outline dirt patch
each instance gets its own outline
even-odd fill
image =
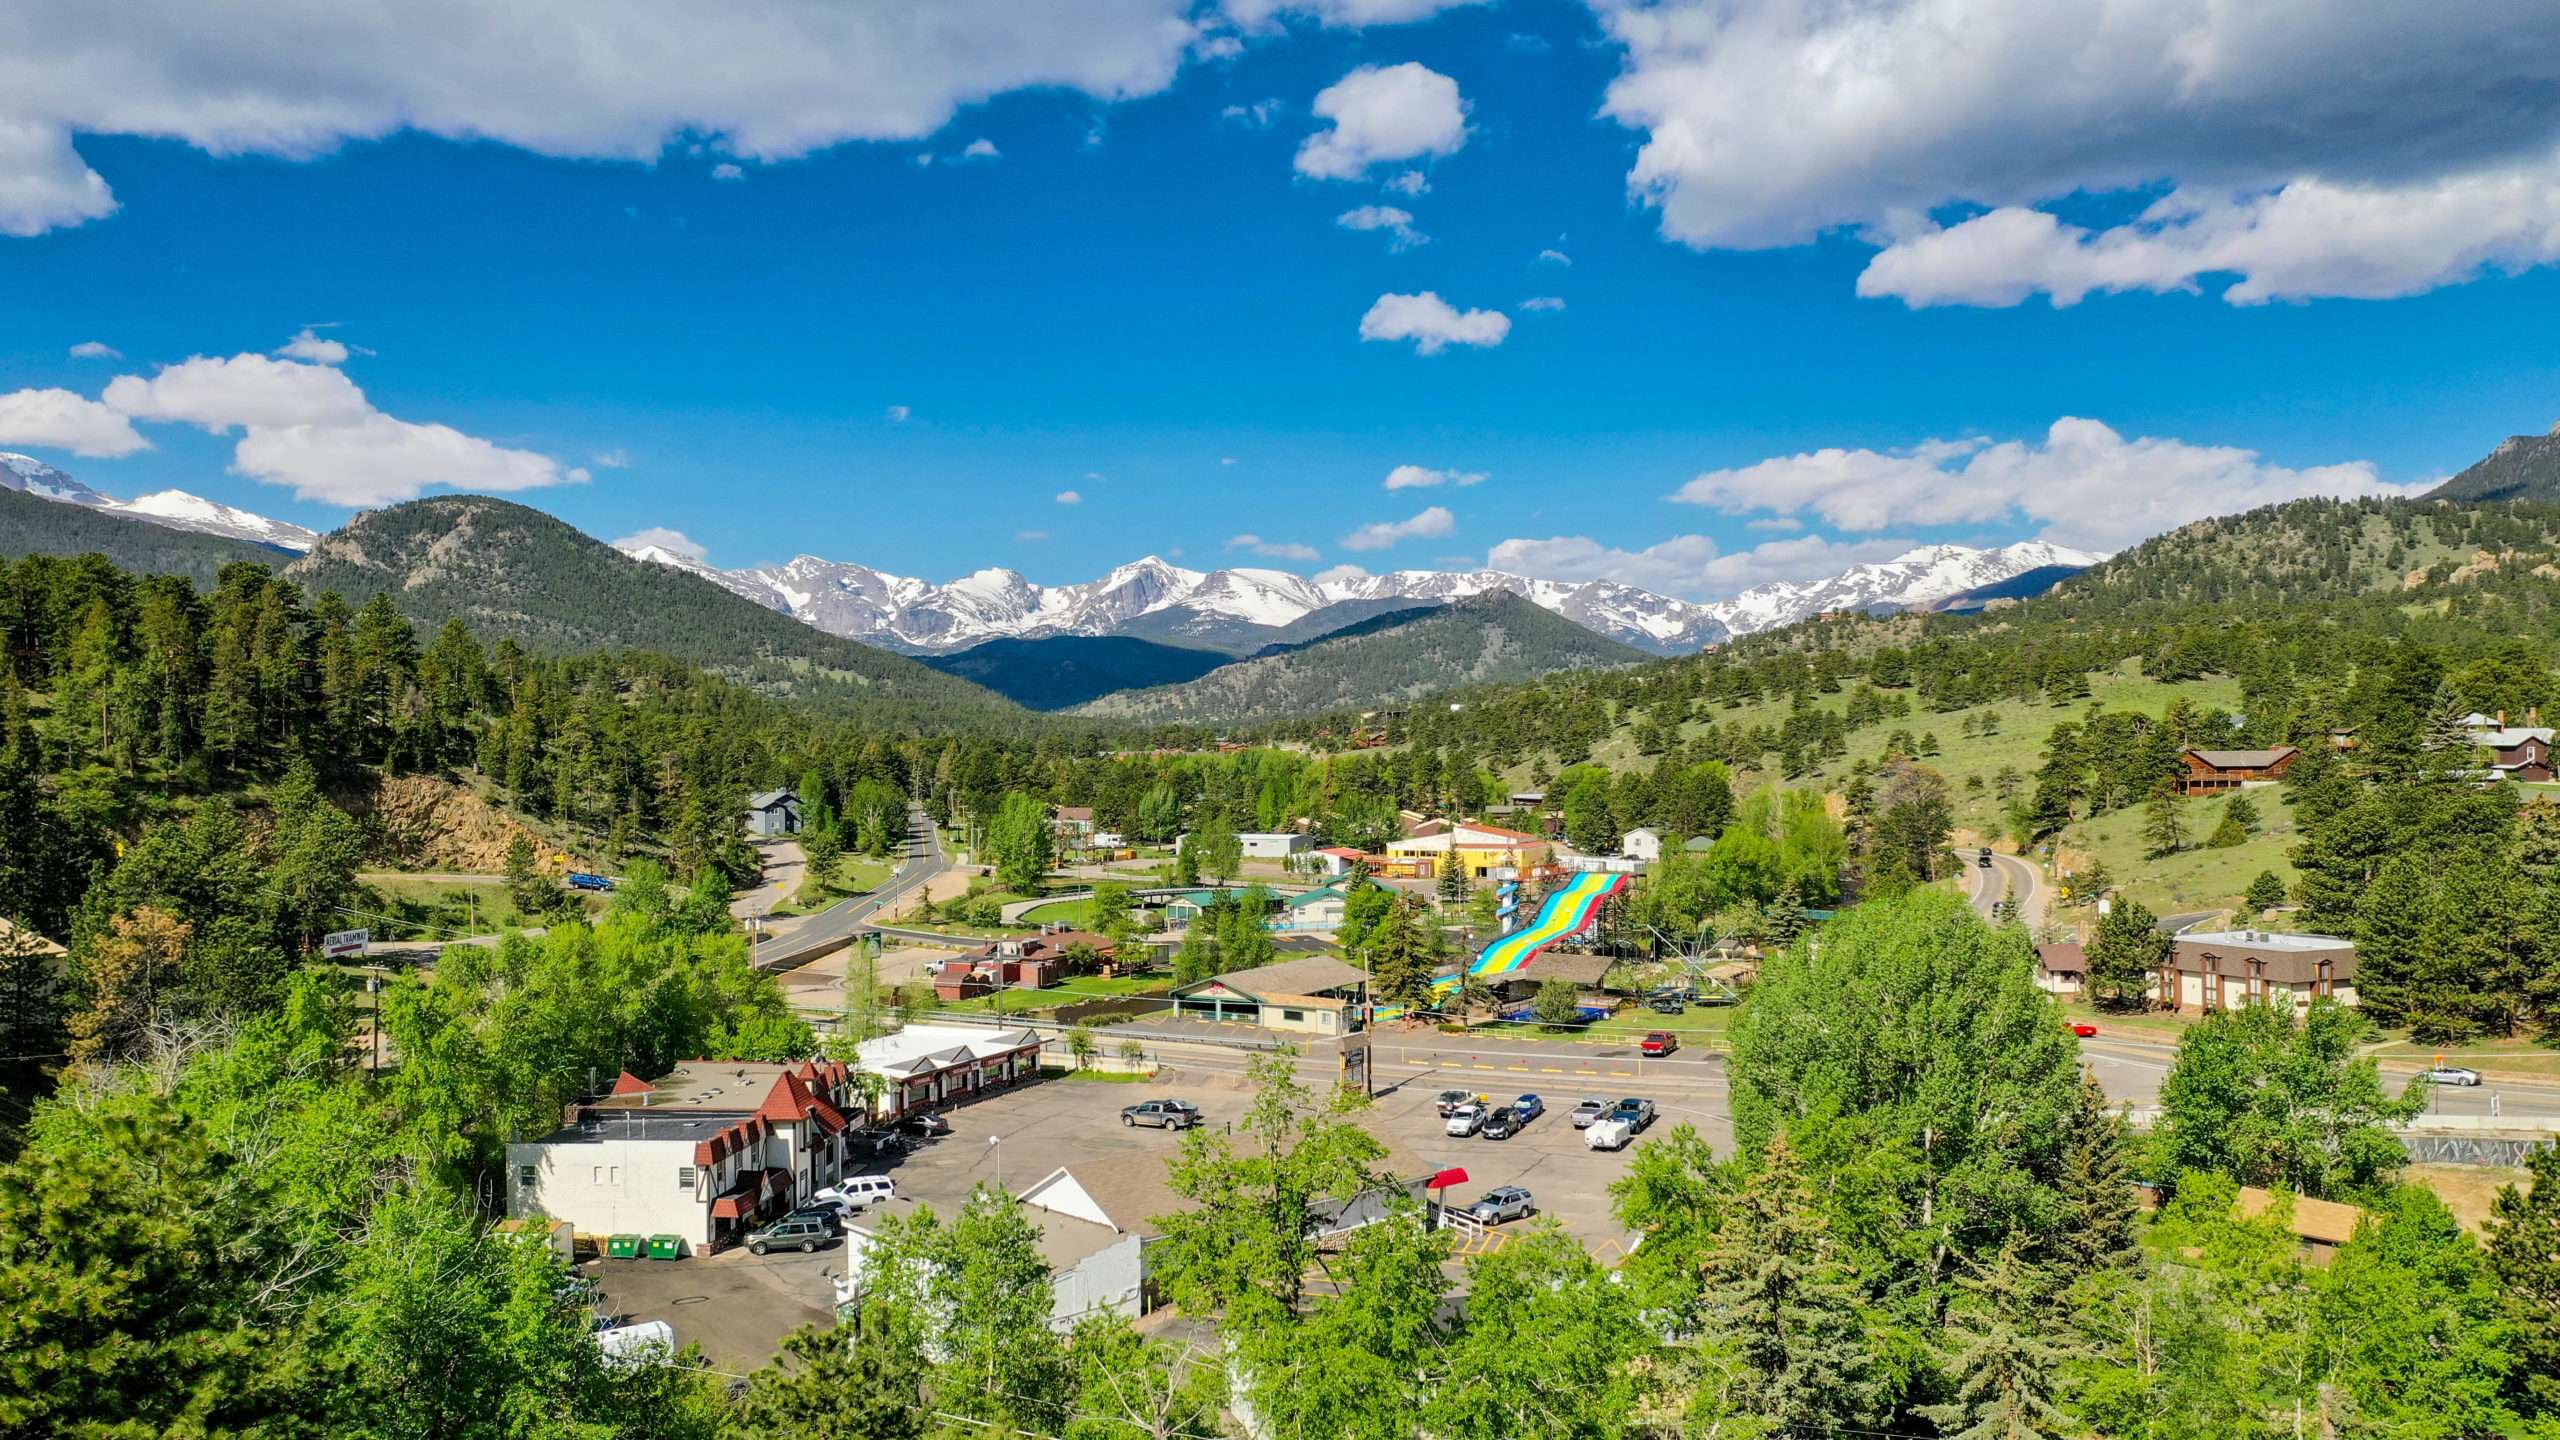
[[[349,797],[349,809],[370,826],[373,847],[368,864],[479,874],[501,873],[511,840],[520,833],[533,842],[538,870],[556,876],[584,862],[567,856],[538,832],[504,812],[467,785],[433,776],[402,776],[384,780],[370,793]]]
[[[2530,1177],[2523,1168],[2441,1164],[2417,1164],[2406,1167],[2404,1180],[2435,1192],[2467,1230],[2480,1233],[2491,1213],[2491,1205],[2500,1188],[2509,1185],[2526,1186]]]

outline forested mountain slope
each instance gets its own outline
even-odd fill
[[[71,556],[87,553],[101,554],[120,568],[139,572],[182,575],[202,586],[209,586],[222,566],[242,560],[280,565],[287,557],[275,550],[244,541],[174,529],[85,506],[70,504],[0,488],[0,560],[33,555]]]
[[[2489,455],[2430,492],[2426,498],[2459,501],[2531,500],[2546,503],[2560,502],[2560,426],[2545,434],[2511,436]]]
[[[923,657],[923,662],[936,670],[970,680],[1035,710],[1059,710],[1119,691],[1186,682],[1234,661],[1226,652],[1157,642],[1130,635],[1052,635],[1036,637],[1000,637],[958,651]]]
[[[692,575],[633,559],[537,510],[487,497],[450,495],[365,513],[325,538],[285,573],[311,590],[334,590],[354,602],[381,591],[408,617],[428,627],[458,617],[484,635],[511,638],[536,653],[559,654],[628,648],[664,654],[779,695],[902,725],[1011,725],[1031,720],[1019,707],[984,688],[897,655],[823,633]]]
[[[1496,683],[1571,669],[1627,665],[1648,659],[1644,652],[1608,640],[1507,591],[1491,591],[1438,608],[1381,615],[1293,650],[1227,666],[1187,684],[1111,695],[1081,707],[1078,713],[1128,719],[1238,724],[1325,711],[1366,708],[1406,699],[1456,683]]]

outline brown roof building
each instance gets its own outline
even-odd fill
[[[2037,945],[2035,977],[2038,988],[2057,996],[2077,997],[2085,988],[2088,965],[2084,947],[2078,943],[2060,942]]]
[[[2356,951],[2352,941],[2333,936],[2245,930],[2181,932],[2152,987],[2153,999],[2165,1008],[2188,1014],[2204,1014],[2279,999],[2302,1009],[2322,995],[2351,1006],[2355,1004]]]
[[[2239,789],[2246,785],[2269,783],[2280,780],[2299,752],[2292,745],[2280,745],[2263,749],[2239,750],[2216,750],[2190,747],[2180,752],[2181,772],[2178,778],[2179,792],[2187,795],[2219,793]]]

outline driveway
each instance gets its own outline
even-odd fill
[[[762,875],[757,885],[733,898],[729,911],[734,918],[745,919],[764,916],[798,891],[805,873],[805,856],[798,842],[784,839],[760,842],[758,847],[762,857]]]

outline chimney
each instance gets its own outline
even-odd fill
[[[2504,728],[2506,724],[2506,713],[2502,708],[2496,712],[2496,723],[2500,728]]]

